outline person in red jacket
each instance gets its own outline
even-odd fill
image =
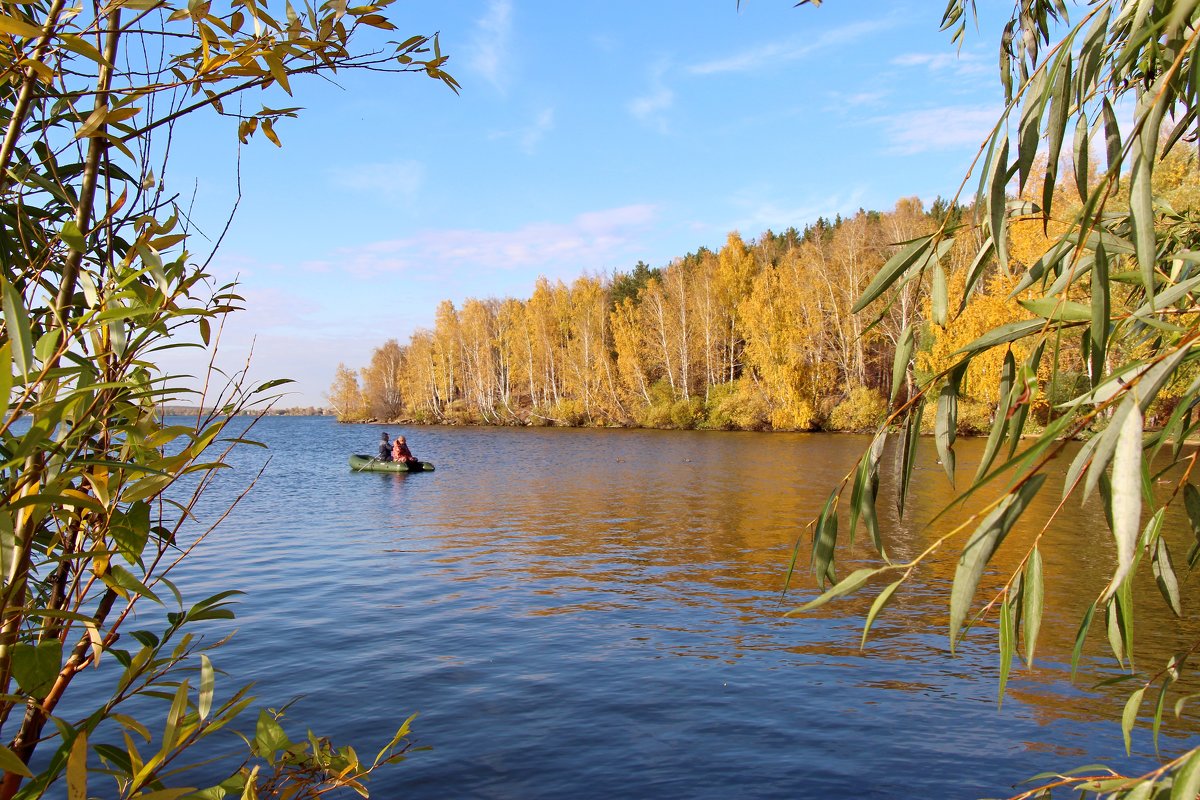
[[[409,449],[406,443],[405,437],[401,435],[396,438],[392,448],[392,460],[395,462],[402,462],[411,465],[419,463],[418,460]]]

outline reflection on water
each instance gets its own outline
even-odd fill
[[[1003,709],[995,708],[997,665],[988,624],[974,630],[955,658],[948,657],[945,602],[958,551],[939,553],[877,622],[865,652],[857,645],[870,595],[830,604],[797,621],[780,614],[814,592],[802,568],[786,602],[779,597],[794,539],[868,443],[865,437],[744,433],[418,428],[403,430],[418,457],[436,462],[437,473],[350,474],[344,457],[373,445],[379,428],[336,425],[326,419],[272,418],[255,431],[272,446],[273,459],[255,492],[179,579],[190,598],[233,585],[248,589],[233,643],[217,654],[218,664],[238,679],[257,680],[259,697],[274,706],[304,694],[292,715],[327,735],[370,749],[415,710],[418,743],[433,747],[375,781],[377,796],[502,798],[643,796],[668,797],[965,797],[1002,795],[1032,773],[1101,760],[1119,767],[1121,687],[1087,688],[1115,672],[1097,625],[1076,686],[1064,675],[1080,614],[1106,583],[1112,557],[1110,538],[1099,512],[1072,504],[1041,542],[1047,576],[1047,607],[1035,670],[1015,670]],[[954,510],[929,530],[911,523],[940,511],[953,492],[925,442],[907,520],[899,524],[890,501],[881,502],[881,519],[892,558],[909,559],[975,509]],[[1195,617],[1172,622],[1152,583],[1137,586],[1137,606],[1144,621],[1135,655],[1154,666],[1200,636]],[[1053,510],[1061,489],[1047,485],[996,566],[1011,570]],[[960,446],[960,482],[969,481],[978,458],[978,442]],[[1148,765],[1153,746],[1144,730],[1136,735],[1134,767]],[[1184,526],[1174,519],[1167,525],[1176,553],[1184,553]],[[1186,718],[1163,736],[1190,737],[1195,727]],[[263,456],[251,449],[243,454],[243,480]],[[234,492],[237,478],[224,478],[217,491]],[[1182,591],[1194,596],[1195,578],[1188,577]]]

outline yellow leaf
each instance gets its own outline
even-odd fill
[[[4,15],[0,15],[0,32],[28,38],[35,38],[41,35],[42,29],[22,20],[12,17]]]

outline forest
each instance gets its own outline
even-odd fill
[[[938,198],[927,209],[918,197],[900,199],[890,211],[864,211],[747,241],[734,231],[717,252],[702,247],[659,268],[642,263],[607,275],[582,275],[569,284],[540,277],[529,299],[468,298],[459,309],[447,299],[437,307],[434,329],[416,330],[405,344],[390,338],[375,349],[368,365],[356,370],[339,364],[327,397],[338,420],[458,424],[587,426],[812,431],[856,431],[874,428],[927,377],[941,373],[957,361],[959,349],[998,325],[1035,317],[1023,295],[1064,230],[1081,206],[1074,177],[1057,186],[1054,218],[1047,221],[1028,197],[1009,200],[1007,262],[974,263],[985,233],[973,207]],[[919,262],[908,269],[900,290],[859,310],[854,305],[884,264],[907,244],[943,226],[959,230],[953,246],[931,269]],[[973,361],[961,387],[957,427],[962,434],[986,433],[997,403],[1003,347]],[[1032,413],[1044,425],[1059,401],[1072,397],[1091,377],[1076,348],[1064,348],[1045,363]],[[1200,181],[1194,148],[1175,148],[1154,173],[1155,192],[1175,214],[1200,206]],[[1163,413],[1176,395],[1167,390],[1149,416]],[[1139,278],[1117,259],[1113,273],[1129,270],[1131,290]],[[951,310],[932,307],[937,296],[947,297]],[[898,347],[916,358],[896,360]],[[945,281],[945,292],[931,291],[935,281]],[[1056,174],[1074,176],[1070,165]],[[1117,346],[1108,360],[1124,356]]]

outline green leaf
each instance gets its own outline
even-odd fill
[[[952,651],[955,646],[962,623],[966,616],[985,567],[1012,527],[1046,480],[1046,474],[1038,474],[1031,477],[1014,491],[1007,494],[971,535],[959,559],[951,592],[949,633]]]
[[[1006,197],[1006,186],[1008,179],[1007,159],[1009,150],[1009,139],[1005,137],[1002,145],[991,166],[990,183],[987,204],[989,212],[990,231],[1000,269],[1004,274],[1008,274],[1008,253],[1005,223]]]
[[[12,346],[12,356],[18,371],[23,376],[28,376],[33,364],[33,343],[29,317],[22,298],[11,283],[4,276],[0,276],[0,291],[2,291],[2,307],[5,323]]]
[[[835,491],[829,496],[819,518],[813,534],[813,547],[811,561],[811,569],[818,582],[819,586],[823,589],[827,578],[833,579],[832,564],[834,549],[836,544],[838,521],[836,508],[837,492]]]
[[[1090,307],[1077,302],[1064,300],[1053,297],[1045,297],[1026,300],[1019,300],[1020,305],[1038,316],[1054,321],[1067,322],[1088,321],[1092,320],[1092,311]]]
[[[255,740],[255,749],[258,756],[272,762],[274,754],[280,750],[285,749],[291,744],[282,728],[270,713],[265,709],[260,712],[257,722]]]
[[[896,348],[893,367],[892,385],[889,404],[894,404],[901,388],[904,383],[909,363],[912,357],[915,339],[911,325],[905,325]]]
[[[1122,163],[1122,145],[1119,126],[1114,112],[1108,97],[1103,97],[1101,104],[1101,113],[1105,135],[1106,155],[1107,163],[1106,170],[1113,175],[1119,175]]]
[[[1086,198],[1088,193],[1089,151],[1088,122],[1085,111],[1081,110],[1077,120],[1074,138],[1074,172],[1077,191],[1080,198]]]
[[[957,369],[953,371],[958,377],[951,377],[940,391],[938,401],[935,420],[935,442],[939,459],[948,478],[953,486],[955,477],[955,455],[953,447],[956,438],[958,386],[963,370]]]
[[[56,638],[35,645],[21,643],[13,646],[12,655],[12,674],[23,692],[35,698],[44,698],[54,685],[62,666],[62,645]]]
[[[945,326],[947,322],[948,302],[948,294],[946,274],[940,263],[934,263],[933,268],[933,277],[931,291],[931,298],[932,320],[937,326]]]
[[[1030,555],[1023,572],[1023,604],[1025,659],[1027,665],[1032,666],[1042,617],[1044,601],[1043,568],[1040,552],[1035,546]]]
[[[1156,541],[1154,555],[1152,561],[1152,570],[1158,589],[1177,618],[1182,616],[1182,610],[1177,577],[1174,570],[1165,537],[1159,536]]]
[[[1200,749],[1194,749],[1175,774],[1170,796],[1170,800],[1194,800],[1200,793]]]
[[[1140,408],[1129,398],[1132,407],[1124,417],[1116,441],[1116,446],[1113,458],[1111,507],[1113,520],[1113,532],[1117,547],[1118,565],[1110,583],[1102,598],[1112,597],[1132,568],[1138,535],[1141,529],[1140,518],[1142,503],[1141,487],[1143,420]]]
[[[3,405],[0,408],[7,409],[12,400],[13,372],[11,340],[0,346],[0,401]]]
[[[207,719],[210,712],[213,698],[215,682],[215,672],[210,659],[207,655],[201,654],[200,682],[198,691],[197,712],[201,720]]]
[[[792,616],[819,607],[832,600],[851,593],[862,587],[870,577],[878,573],[880,569],[861,568],[854,571],[841,581],[812,600],[799,607],[786,612],[784,616]]]
[[[62,225],[59,235],[60,240],[65,244],[73,251],[80,253],[86,252],[86,239],[74,220],[67,220]]]
[[[1093,388],[1099,386],[1105,371],[1105,362],[1111,314],[1111,305],[1107,253],[1102,245],[1097,247],[1093,266],[1091,290],[1090,354],[1091,384]]]
[[[104,583],[123,596],[127,596],[129,592],[146,597],[161,605],[161,601],[154,592],[127,570],[119,565],[113,564],[103,577]]]
[[[963,313],[971,296],[972,290],[985,271],[989,257],[994,254],[994,241],[989,237],[978,252],[969,268],[957,314]]]
[[[1131,732],[1137,718],[1138,713],[1146,688],[1142,687],[1129,696],[1123,710],[1121,728],[1127,755],[1131,755]]]
[[[896,590],[900,587],[903,582],[903,578],[888,585],[875,599],[867,615],[860,645],[860,649],[864,648],[870,631],[873,624],[879,613],[886,607]]]
[[[900,470],[897,481],[898,486],[897,495],[897,509],[899,517],[903,516],[912,473],[916,458],[917,447],[919,440],[925,399],[921,397],[909,411],[904,433],[901,442],[901,459],[899,460]]]
[[[1013,391],[1016,370],[1014,357],[1010,347],[1006,352],[1002,363],[998,403],[989,436],[973,482],[977,485],[988,472],[1002,444],[1007,427],[1008,414],[1014,400]]]
[[[910,242],[884,264],[852,308],[852,313],[858,313],[876,299],[915,263],[923,256],[927,256],[932,250],[934,241],[933,236],[924,236]]]
[[[27,778],[34,778],[33,774],[28,767],[14,752],[4,745],[0,745],[0,770],[17,774]]]
[[[1012,607],[1006,592],[1001,605],[999,632],[999,644],[1000,656],[998,690],[998,707],[1002,707],[1002,702],[1007,681],[1011,668],[1011,664],[1015,654],[1015,643],[1016,635]]]
[[[1071,666],[1071,679],[1074,680],[1088,632],[1092,623],[1096,607],[1096,603],[1094,600],[1088,607],[1077,631],[1072,653]]]
[[[1045,326],[1045,321],[1041,319],[1036,319],[1009,323],[999,326],[984,334],[958,350],[955,354],[973,354],[1001,344],[1010,343],[1040,332]]]

